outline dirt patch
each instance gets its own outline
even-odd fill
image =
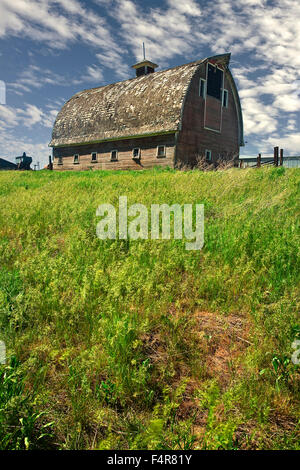
[[[197,311],[193,314],[188,315],[170,308],[170,315],[173,323],[160,330],[153,330],[141,337],[144,352],[155,367],[163,366],[167,368],[172,366],[174,370],[172,385],[176,384],[183,378],[189,377],[193,382],[193,388],[198,384],[194,379],[196,374],[201,380],[216,378],[222,387],[226,387],[228,383],[236,374],[241,372],[242,365],[240,360],[248,347],[252,345],[249,332],[250,325],[245,318],[235,315],[227,316],[209,312]],[[174,325],[177,325],[176,332]]]
[[[226,386],[231,378],[241,371],[242,366],[239,360],[242,356],[247,348],[253,344],[249,339],[249,331],[250,327],[245,318],[236,315],[222,316],[216,313],[202,312],[196,312],[194,316],[196,320],[197,332],[201,346],[203,349],[205,359],[206,371],[208,377],[213,377],[217,379],[222,386]]]
[[[206,423],[207,413],[200,409],[194,394],[204,381],[211,379],[217,380],[220,388],[224,391],[235,378],[243,373],[243,356],[248,348],[252,345],[250,335],[250,324],[245,318],[237,315],[231,315],[227,316],[214,313],[199,311],[189,314],[170,307],[168,323],[162,328],[153,330],[141,337],[144,352],[150,360],[154,368],[152,376],[153,385],[163,382],[174,390],[179,387],[183,380],[187,383],[181,399],[177,414],[180,419],[186,419],[197,416],[196,421],[200,427]]]

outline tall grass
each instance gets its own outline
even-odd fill
[[[9,357],[16,356],[22,371],[22,390],[15,393],[30,396],[31,416],[35,417],[26,443],[11,436],[9,424],[4,419],[6,405],[0,404],[0,445],[4,448],[39,448],[43,425],[51,424],[51,438],[47,445],[65,449],[145,449],[250,449],[299,448],[299,368],[291,362],[292,342],[300,336],[299,305],[299,205],[300,174],[299,169],[265,168],[257,170],[231,170],[214,172],[158,170],[135,172],[0,172],[0,338],[6,342]],[[127,196],[129,205],[137,202],[149,206],[154,203],[203,203],[205,207],[205,246],[200,252],[186,251],[184,241],[172,240],[147,241],[99,240],[96,236],[96,208],[102,203],[118,204],[118,196]],[[28,406],[24,404],[14,411],[16,429],[22,433],[19,412],[28,416]],[[0,396],[6,386],[1,375]]]

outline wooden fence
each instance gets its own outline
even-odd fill
[[[284,151],[283,149],[279,149],[278,145],[277,147],[274,147],[274,154],[273,158],[267,161],[262,162],[261,159],[261,153],[258,154],[257,158],[257,162],[255,165],[251,165],[251,168],[259,168],[262,166],[268,165],[272,165],[277,167],[279,166],[283,166],[284,156]],[[241,160],[240,165],[241,168],[243,163],[243,162]]]

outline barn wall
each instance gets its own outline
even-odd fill
[[[54,161],[53,170],[78,170],[101,169],[112,169],[116,170],[121,169],[129,169],[134,170],[150,168],[154,166],[167,166],[174,167],[175,138],[174,134],[164,135],[144,138],[132,139],[77,146],[54,148],[53,153]],[[157,157],[157,145],[166,145],[166,157]],[[137,147],[141,148],[141,157],[140,161],[133,160],[132,155],[133,149]],[[111,161],[111,150],[118,150],[118,161],[114,162]],[[91,162],[91,156],[92,152],[97,152],[97,163]],[[79,164],[73,164],[74,154],[79,154]],[[63,165],[58,164],[58,157],[63,157]]]
[[[182,128],[178,138],[176,150],[176,165],[179,166],[183,164],[195,164],[197,156],[204,156],[206,149],[212,151],[212,161],[217,162],[220,157],[230,159],[234,156],[237,157],[239,153],[239,141],[238,118],[234,97],[228,77],[225,74],[225,79],[224,88],[228,90],[228,108],[222,107],[222,124],[221,133],[204,128],[205,100],[199,96],[199,82],[200,78],[206,78],[206,64],[203,64],[196,73],[192,80],[186,98],[182,118]],[[216,121],[215,125],[216,129],[219,125]],[[209,99],[214,101],[214,98]]]

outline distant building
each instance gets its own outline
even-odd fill
[[[244,145],[242,113],[237,89],[229,67],[230,53],[211,57],[159,72],[155,72],[157,65],[149,61],[145,60],[133,66],[136,70],[136,78],[113,84],[80,92],[73,96],[63,107],[57,116],[49,146],[53,147],[54,170],[117,169],[142,169],[158,165],[176,167],[184,165],[193,166],[201,156],[210,162],[217,164],[220,159],[234,159],[238,161],[240,146]]]
[[[31,170],[32,157],[27,156],[25,152],[23,152],[22,156],[18,156],[16,157],[17,165],[17,169],[20,170]]]
[[[17,165],[14,163],[8,161],[2,158],[0,158],[0,170],[15,170],[17,169]]]
[[[289,168],[300,168],[300,156],[284,156],[283,161],[283,166]],[[241,156],[239,160],[241,164],[240,166],[241,168],[252,167],[256,166],[257,162],[257,157],[253,157]],[[263,157],[262,155],[261,159],[261,163],[262,165],[270,163],[273,163],[273,157]]]

